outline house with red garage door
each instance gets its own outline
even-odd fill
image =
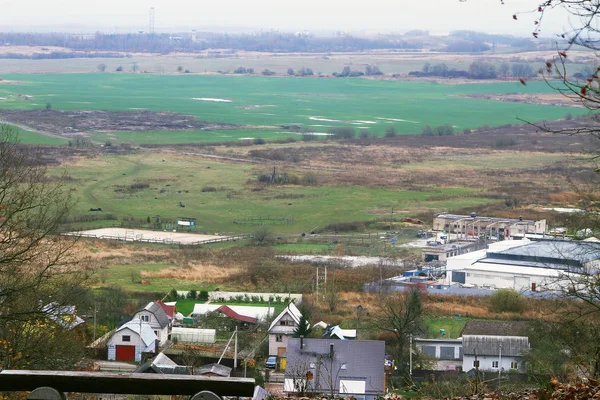
[[[136,318],[119,327],[108,341],[108,360],[125,361],[141,361],[141,353],[148,352],[156,353],[158,338],[150,324],[141,320]]]

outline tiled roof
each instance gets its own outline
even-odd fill
[[[253,324],[257,324],[257,318],[250,317],[239,314],[226,305],[222,305],[216,310],[221,312],[230,318],[238,321],[245,322]]]

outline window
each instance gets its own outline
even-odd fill
[[[492,361],[492,368],[498,368],[498,361]]]
[[[154,330],[155,335],[158,337],[159,337],[159,331],[158,330]]]
[[[290,326],[292,325],[292,321],[285,320],[281,319],[283,320],[280,320],[280,325],[285,326]]]
[[[141,315],[141,321],[145,322],[149,322],[150,320],[150,319],[149,315]]]
[[[131,340],[131,339],[130,335],[123,335],[122,338],[122,342],[130,342]]]
[[[276,342],[283,342],[283,335],[276,335]]]
[[[518,362],[513,361],[512,363],[511,361],[511,365],[510,368],[512,369],[516,369],[514,370],[518,369]]]
[[[473,361],[473,367],[478,368],[479,366],[479,361]]]

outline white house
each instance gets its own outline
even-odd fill
[[[276,355],[280,357],[287,351],[288,342],[295,330],[299,327],[300,321],[302,315],[294,303],[289,303],[287,307],[275,318],[268,329],[269,337],[269,355]]]
[[[463,361],[463,370],[468,371],[475,369],[477,360],[479,370],[496,372],[501,371],[525,371],[524,358],[530,348],[528,338],[526,334],[526,323],[519,321],[468,321],[462,331]]]
[[[141,361],[141,354],[144,352],[156,352],[156,344],[158,339],[150,324],[139,319],[133,319],[116,330],[116,331],[109,340],[107,344],[108,348],[108,360],[125,361]]]
[[[152,302],[147,304],[144,308],[136,312],[133,319],[138,319],[149,324],[159,341],[159,345],[163,345],[168,339],[170,327],[170,322],[168,316],[160,305],[154,302]]]

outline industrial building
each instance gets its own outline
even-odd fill
[[[482,240],[476,240],[474,241],[468,241],[454,242],[446,244],[434,242],[434,245],[429,245],[422,250],[423,261],[428,262],[436,261],[445,262],[448,258],[475,251],[486,247],[486,242]]]
[[[485,251],[480,251],[461,256],[456,260],[449,258],[447,264],[447,281],[472,287],[508,288],[520,291],[557,290],[565,287],[565,278],[576,279],[584,274],[597,274],[600,270],[600,243],[581,241],[557,240],[548,240],[531,242],[525,241],[507,241]],[[513,247],[514,243],[520,244]],[[502,249],[502,245],[507,247]]]
[[[527,220],[520,217],[514,219],[510,218],[503,218],[479,216],[475,213],[468,215],[460,215],[444,213],[434,215],[432,231],[446,232],[455,234],[464,239],[483,236],[490,238],[506,239],[513,237],[522,237],[528,234],[544,234],[547,228],[545,219],[539,220]]]

